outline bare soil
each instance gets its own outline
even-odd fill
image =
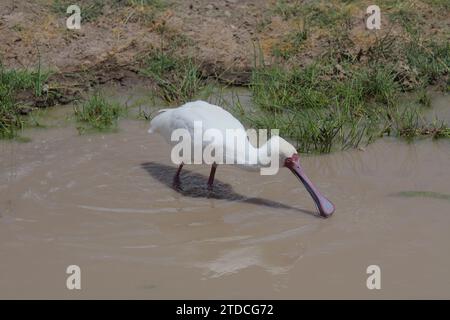
[[[124,81],[138,72],[140,59],[147,53],[159,47],[164,40],[170,43],[174,39],[182,37],[189,41],[177,48],[178,54],[195,56],[201,63],[203,75],[238,84],[248,83],[250,71],[261,51],[267,64],[273,62],[273,48],[293,45],[282,40],[299,27],[300,19],[286,19],[276,10],[277,0],[229,0],[219,1],[197,0],[171,0],[165,8],[146,8],[120,4],[124,1],[106,1],[99,16],[87,22],[83,21],[81,30],[67,30],[66,25],[67,14],[54,11],[54,0],[3,0],[0,4],[0,54],[2,63],[8,68],[31,68],[36,66],[40,57],[43,65],[52,69],[61,76],[65,83],[81,83],[79,76],[92,75],[89,79],[97,83],[111,81]],[[358,1],[349,6],[351,18],[347,22],[349,39],[338,43],[332,26],[310,29],[308,37],[292,63],[306,64],[316,57],[338,46],[342,50],[354,55],[360,55],[368,51],[377,39],[388,32],[396,36],[402,36],[401,28],[382,15],[382,30],[376,32],[366,31],[364,19],[368,1]],[[425,36],[445,38],[449,36],[450,16],[448,12],[430,4],[426,1],[408,1],[426,23],[423,27]],[[284,1],[290,3],[308,4],[312,1]],[[95,1],[78,0],[81,4]]]

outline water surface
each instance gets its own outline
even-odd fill
[[[450,298],[450,141],[421,140],[411,144],[398,140],[382,139],[367,147],[365,151],[353,150],[326,155],[302,157],[302,163],[307,173],[325,195],[333,201],[337,209],[333,217],[327,220],[318,217],[310,196],[288,169],[282,169],[277,176],[262,176],[254,172],[246,172],[232,166],[218,166],[215,191],[207,192],[206,185],[209,169],[205,166],[185,166],[181,179],[182,189],[173,189],[171,183],[175,168],[170,161],[170,149],[159,136],[149,136],[146,122],[125,120],[118,133],[79,136],[74,127],[60,127],[26,132],[34,140],[28,143],[0,142],[0,298],[434,298]],[[66,267],[74,263],[82,269],[82,291],[66,290]],[[382,290],[368,290],[366,268],[373,263],[381,267]]]

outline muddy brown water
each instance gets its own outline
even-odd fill
[[[142,121],[124,120],[118,133],[80,136],[72,126],[27,131],[34,141],[28,143],[0,142],[0,298],[322,298],[450,298],[450,141],[423,140],[410,144],[399,140],[383,139],[367,147],[365,151],[353,150],[318,156],[304,156],[302,162],[305,170],[323,193],[333,201],[337,209],[332,219],[323,219],[314,214],[316,208],[306,190],[287,169],[282,169],[277,176],[262,176],[230,166],[219,166],[216,176],[216,187],[211,194],[205,189],[209,169],[205,166],[186,166],[181,178],[182,190],[172,189],[171,183],[175,168],[170,162],[170,149],[159,136],[147,135],[148,124]],[[66,267],[77,264],[81,269],[81,291],[66,289]],[[368,290],[366,285],[368,265],[378,265],[381,269],[381,290]]]

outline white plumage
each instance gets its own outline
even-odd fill
[[[223,146],[223,154],[231,159],[234,159],[234,163],[246,169],[252,170],[268,164],[261,164],[261,158],[270,156],[270,140],[260,148],[256,148],[250,143],[244,126],[232,115],[227,111],[220,107],[203,101],[196,101],[187,103],[177,108],[169,109],[161,109],[160,112],[151,122],[149,133],[157,132],[170,144],[174,145],[178,141],[171,141],[172,132],[177,129],[186,129],[190,133],[193,147],[198,143],[202,143],[202,149],[209,145],[219,148]],[[198,141],[194,139],[194,122],[201,121],[203,131],[210,129],[214,129],[219,131],[224,139],[223,144],[216,140],[212,141]],[[297,152],[293,146],[280,137],[274,136],[272,142],[277,142],[279,146],[280,159],[281,163],[288,157]],[[227,130],[235,130],[236,139],[239,143],[225,139]]]

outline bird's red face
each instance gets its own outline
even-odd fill
[[[303,168],[301,167],[298,154],[293,154],[292,156],[285,159],[284,166],[290,169],[293,174],[302,182],[309,193],[315,202],[319,211],[321,216],[328,217],[332,215],[335,209],[334,205],[326,198],[321,194],[304,172]]]

